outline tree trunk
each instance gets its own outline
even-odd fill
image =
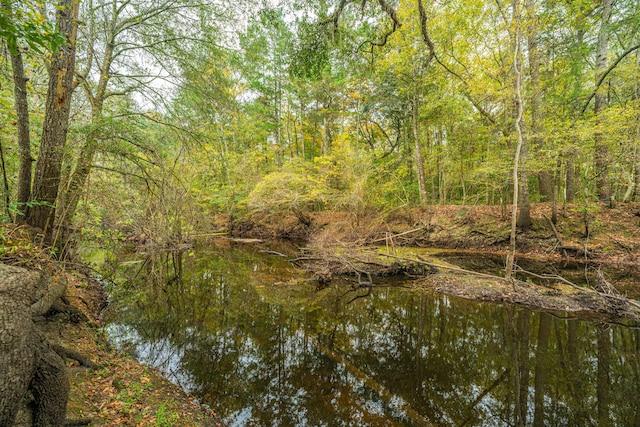
[[[424,165],[424,160],[422,152],[421,143],[419,124],[419,110],[420,106],[419,95],[415,93],[412,102],[413,127],[414,145],[418,180],[421,203],[424,205],[428,203]]]
[[[4,152],[2,142],[0,139],[0,167],[2,170],[4,200],[5,204],[5,212],[11,221],[12,219],[10,204],[10,193],[8,180],[6,170],[6,166],[4,156]]]
[[[536,12],[536,0],[526,0],[525,5],[528,20],[527,31],[528,58],[529,60],[529,85],[531,89],[531,95],[529,101],[529,105],[531,117],[531,130],[533,147],[539,151],[543,150],[545,143],[542,134],[539,115],[541,91],[540,88],[540,58],[537,41],[538,28]],[[552,174],[547,165],[543,165],[538,172],[539,192],[541,197],[541,201],[551,201],[553,194]]]
[[[520,158],[525,142],[523,132],[523,116],[524,110],[522,92],[522,79],[520,55],[520,33],[519,29],[520,25],[520,16],[518,10],[517,0],[514,0],[513,4],[515,25],[513,61],[513,66],[515,77],[515,91],[517,114],[515,121],[515,125],[517,138],[517,143],[513,169],[513,196],[510,239],[509,249],[506,260],[505,277],[508,280],[512,280],[512,275],[515,261],[516,239],[516,231],[519,220],[517,212],[519,204],[523,206],[523,203],[519,203],[519,190],[526,187],[520,185],[519,178],[523,175],[519,174]],[[524,205],[528,207],[528,199]],[[526,178],[526,172],[523,177]]]
[[[65,244],[69,236],[68,230],[74,217],[78,202],[89,176],[97,145],[93,134],[91,132],[86,139],[75,168],[69,179],[69,183],[64,195],[59,202],[59,224],[63,232],[62,240]],[[87,96],[91,103],[91,122],[94,126],[102,119],[104,103],[107,96],[107,87],[112,75],[111,68],[113,62],[116,43],[116,23],[120,13],[115,2],[112,4],[111,19],[107,24],[108,34],[103,57],[99,68],[99,80],[93,93],[89,84],[83,85]],[[87,75],[90,70],[86,69]]]
[[[11,60],[13,73],[14,87],[14,100],[17,122],[17,134],[19,153],[18,189],[17,200],[19,209],[23,210],[30,197],[31,189],[32,164],[33,160],[31,154],[30,130],[28,104],[26,85],[27,79],[25,76],[22,55],[19,51],[15,54],[11,53]],[[24,215],[17,215],[16,222],[23,222]]]
[[[0,376],[0,425],[5,426],[12,425],[19,410],[24,395],[28,388],[30,380],[35,370],[33,331],[34,327],[29,309],[30,297],[27,286],[22,286],[23,282],[37,280],[37,275],[15,267],[10,267],[0,264],[0,355]]]
[[[69,383],[64,362],[49,346],[32,321],[32,306],[39,302],[37,295],[43,291],[48,295],[47,289],[40,289],[47,282],[42,281],[42,273],[31,272],[22,268],[0,264],[0,355],[0,426],[64,426],[67,399],[69,391]],[[32,418],[26,404],[26,397],[29,389],[35,399]]]
[[[330,155],[331,153],[332,140],[331,125],[328,115],[329,113],[325,110],[323,121],[324,132],[323,136],[321,154],[324,155]]]
[[[634,192],[634,201],[640,201],[640,149],[636,144],[635,151],[635,172],[634,181],[635,185]]]
[[[49,72],[49,83],[40,152],[37,162],[32,196],[31,200],[40,203],[27,210],[26,223],[45,230],[45,241],[51,243],[52,232],[55,215],[55,204],[59,189],[62,158],[67,134],[75,64],[75,50],[78,20],[78,14],[79,4],[77,0],[60,0],[57,9],[57,22],[58,30],[66,39],[66,43],[54,55]]]
[[[18,189],[17,200],[18,208],[24,212],[25,204],[29,201],[31,188],[31,178],[32,160],[31,153],[29,116],[26,83],[28,80],[25,75],[22,54],[16,45],[16,51],[10,53],[14,86],[14,102],[16,114],[17,138],[18,142],[19,156]],[[10,0],[3,0],[1,5],[11,14],[12,12],[12,5]],[[24,215],[17,215],[16,222],[20,223],[24,221]]]
[[[519,151],[518,180],[514,185],[519,185],[518,198],[513,201],[518,203],[519,209],[516,225],[523,229],[528,229],[532,224],[530,212],[530,205],[527,162],[528,158],[528,146],[527,139],[525,135],[524,106],[522,83],[523,83],[522,72],[523,67],[521,58],[520,36],[521,14],[516,0],[513,3],[515,24],[517,28],[514,37],[514,63],[516,102],[517,109],[516,128]],[[536,105],[532,105],[532,118],[537,118],[537,95],[533,95],[532,101]],[[535,40],[529,39],[529,43],[533,43],[534,48],[537,49]],[[539,76],[532,76],[537,80],[539,80]],[[534,0],[527,0],[526,5]],[[535,86],[533,92],[537,91]],[[538,60],[533,59],[534,63]]]
[[[567,156],[566,165],[565,198],[566,203],[573,203],[575,195],[575,166],[572,152]]]
[[[523,140],[519,141],[520,149],[520,160],[518,185],[519,187],[519,197],[518,201],[519,211],[517,221],[517,226],[525,230],[531,227],[532,223],[530,212],[530,204],[527,165],[526,163],[528,156],[528,148],[526,139],[523,135],[518,138]],[[518,131],[522,134],[522,130]]]
[[[603,135],[602,131],[599,127],[600,121],[600,114],[606,106],[607,102],[607,96],[604,90],[598,90],[595,95],[594,113],[596,118],[596,130],[594,135],[595,147],[596,189],[598,197],[601,202],[609,203],[611,198],[611,193],[608,175],[609,156],[607,144],[603,139]],[[598,36],[598,40],[595,75],[597,81],[607,69],[607,57],[609,49],[609,27],[613,0],[604,0],[600,3],[602,8],[600,30]]]

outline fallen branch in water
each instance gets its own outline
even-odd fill
[[[481,277],[489,278],[493,279],[504,280],[504,277],[497,276],[489,274],[477,272],[456,267],[438,264],[427,261],[418,255],[416,255],[416,259],[406,258],[388,254],[381,254],[381,256],[384,256],[407,262],[414,262],[419,264],[426,265],[432,268],[437,269],[442,269],[469,274]]]
[[[523,269],[516,265],[516,272],[523,273],[538,278],[546,280],[555,280],[560,281],[581,291],[595,294],[605,299],[613,299],[618,301],[625,302],[639,309],[640,309],[640,303],[623,296],[600,292],[596,290],[577,285],[559,275],[538,274]],[[418,255],[416,256],[418,259],[405,258],[387,254],[380,254],[384,256],[404,261],[420,263],[428,266],[477,276],[487,278],[498,280],[504,280],[503,277],[473,271],[451,266],[442,265],[426,261]]]
[[[640,309],[640,303],[626,297],[619,295],[609,293],[601,292],[597,290],[577,285],[562,277],[558,275],[539,274],[535,273],[525,270],[518,266],[516,271],[538,278],[548,280],[557,280],[569,285],[581,291],[595,294],[607,299],[607,298],[614,299],[618,301],[625,302],[636,307],[636,308]]]

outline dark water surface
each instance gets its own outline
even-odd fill
[[[167,254],[131,260],[120,265],[111,296],[109,332],[118,346],[133,353],[138,359],[163,371],[167,377],[209,405],[231,426],[392,426],[396,425],[497,426],[527,425],[574,426],[640,426],[640,329],[564,318],[545,313],[496,304],[476,303],[414,289],[411,282],[379,285],[369,296],[355,299],[347,282],[320,290],[283,258],[259,252],[259,248],[226,244],[189,253]]]

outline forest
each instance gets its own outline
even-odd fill
[[[637,267],[640,253],[640,3],[636,0],[197,0],[0,0],[0,332],[15,329],[28,336],[0,367],[24,366],[30,372],[10,371],[13,389],[0,387],[0,424],[16,418],[19,386],[45,405],[48,395],[67,396],[65,362],[96,368],[82,353],[119,367],[97,371],[88,390],[110,390],[100,406],[102,418],[131,416],[116,405],[155,376],[109,352],[96,331],[108,296],[125,323],[160,326],[148,334],[157,342],[210,327],[220,332],[229,325],[199,305],[213,291],[216,311],[241,321],[233,333],[251,322],[280,324],[277,338],[267,324],[239,347],[257,346],[267,354],[276,340],[280,353],[297,338],[282,321],[307,309],[316,311],[298,321],[314,348],[349,371],[340,386],[354,403],[361,397],[348,381],[360,376],[388,407],[396,396],[333,345],[337,333],[346,344],[355,328],[339,330],[343,317],[357,324],[360,310],[374,317],[397,309],[398,343],[405,339],[403,327],[418,331],[414,342],[429,341],[432,325],[458,316],[489,330],[474,307],[468,319],[443,302],[390,291],[396,307],[374,291],[382,276],[437,277],[436,291],[475,300],[489,300],[560,311],[589,312],[600,320],[640,321],[638,297]],[[475,406],[501,384],[518,385],[497,393],[506,400],[492,403],[507,426],[531,422],[525,385],[534,361],[518,359],[531,344],[545,358],[548,346],[589,348],[597,340],[598,367],[597,418],[579,411],[588,398],[565,389],[552,417],[560,425],[575,416],[605,425],[618,417],[639,420],[638,407],[621,409],[609,403],[625,394],[604,386],[617,335],[637,352],[639,336],[622,329],[581,326],[589,338],[578,342],[573,328],[543,315],[490,309],[513,352],[500,377],[476,400],[470,391],[454,409],[431,408],[426,400],[407,404],[407,419],[461,425],[486,419]],[[586,288],[547,269],[525,271],[529,262],[553,263],[560,260],[573,262],[589,276]],[[69,324],[89,324],[91,332],[75,329],[58,344],[36,324],[39,318],[59,315]],[[144,403],[139,392],[136,409],[148,425],[197,424],[194,418],[165,420],[167,407]],[[91,271],[98,262],[137,250],[150,259],[124,261],[108,284]],[[468,251],[463,268],[446,264],[412,248]],[[66,414],[44,406],[36,408],[34,425],[59,425]],[[242,257],[255,264],[234,266],[240,285],[226,286],[227,276],[212,284],[197,281],[230,269]],[[544,362],[535,362],[544,377],[536,384],[535,423],[545,419]],[[636,278],[622,293],[611,284],[613,273],[603,273],[601,266],[627,269],[616,275]],[[275,277],[293,266],[310,275],[318,290],[308,291],[308,279]],[[278,244],[281,237],[297,247],[240,249],[234,244]],[[176,415],[194,411],[188,397],[174,397]],[[0,336],[0,350],[14,351],[15,335]],[[339,313],[323,292],[348,300]],[[198,384],[203,400],[218,376]],[[138,377],[136,385],[122,386],[121,371]],[[257,279],[293,287],[265,290]],[[282,415],[265,403],[266,423]],[[206,262],[198,254],[203,245],[216,253]],[[39,390],[29,378],[33,372],[46,380]],[[140,262],[138,273],[125,279],[125,269]],[[167,338],[153,335],[174,327],[181,330]],[[284,265],[260,257],[291,257]],[[264,312],[257,321],[246,300]],[[533,281],[556,281],[552,287],[538,288]],[[465,387],[475,390],[477,378],[465,378]],[[469,254],[485,256],[479,269]],[[281,381],[285,366],[271,364]],[[419,374],[432,362],[425,352]],[[328,284],[342,280],[347,293]],[[120,307],[134,298],[135,311]],[[362,417],[377,417],[362,405]],[[183,324],[202,315],[202,324]],[[235,368],[250,359],[237,356]],[[205,349],[192,357],[207,359]],[[466,283],[454,274],[470,274]],[[303,350],[293,358],[308,360]],[[53,368],[43,373],[43,360]],[[381,351],[373,341],[370,353]]]
[[[640,199],[639,107],[640,83],[640,8],[635,1],[419,1],[254,2],[106,1],[4,2],[0,19],[4,52],[0,86],[3,218],[41,229],[51,245],[61,248],[74,236],[95,240],[142,234],[158,243],[180,240],[211,225],[205,219],[219,213],[238,216],[248,212],[346,211],[360,213],[427,205],[510,205],[514,197],[513,172],[517,162],[518,227],[531,225],[529,205],[540,202],[581,204],[626,202]]]

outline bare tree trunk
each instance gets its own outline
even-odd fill
[[[527,166],[526,163],[528,156],[528,148],[526,140],[523,134],[524,133],[523,124],[521,123],[518,131],[521,135],[517,138],[523,140],[518,142],[520,149],[520,155],[519,178],[517,184],[519,187],[519,197],[518,202],[519,208],[519,212],[517,220],[517,226],[523,229],[527,229],[531,227],[532,222],[530,212],[530,204],[528,178]]]
[[[16,45],[16,51],[11,51],[10,53],[14,86],[14,102],[16,114],[17,137],[18,141],[19,157],[18,186],[17,203],[21,210],[29,200],[31,188],[31,173],[32,163],[30,137],[29,132],[30,128],[26,85],[27,79],[25,75],[22,54]],[[10,0],[3,0],[1,5],[11,14],[12,12],[12,5]],[[22,215],[17,215],[16,222],[20,223],[24,221]]]
[[[45,230],[45,240],[51,243],[56,199],[58,194],[63,153],[67,134],[75,64],[75,50],[78,20],[79,1],[75,0],[60,0],[57,9],[57,21],[58,31],[66,38],[66,42],[54,55],[49,72],[49,83],[40,152],[36,166],[35,178],[31,200],[41,203],[27,210],[26,223]]]
[[[428,202],[424,165],[424,160],[421,147],[419,123],[419,110],[420,106],[419,95],[415,92],[412,102],[413,128],[414,146],[417,170],[417,174],[421,204],[427,204]]]
[[[11,60],[13,73],[14,87],[14,101],[17,119],[17,132],[19,155],[18,189],[17,200],[20,209],[24,209],[25,204],[29,201],[31,190],[32,165],[33,159],[31,155],[30,131],[28,106],[26,84],[27,79],[25,76],[22,55],[19,51],[15,54],[11,53]],[[23,222],[23,216],[19,215],[16,219],[17,222]]]
[[[529,101],[530,105],[531,122],[530,126],[531,130],[533,147],[537,150],[543,150],[545,143],[541,135],[542,129],[541,129],[539,116],[541,91],[540,88],[540,56],[538,48],[537,37],[538,32],[536,10],[537,3],[536,0],[526,0],[525,5],[527,13],[527,39],[529,66],[529,71],[531,94]],[[552,201],[553,193],[552,173],[547,165],[543,165],[538,172],[539,192],[541,197],[541,201]]]
[[[566,170],[565,193],[565,199],[566,203],[573,203],[575,195],[575,166],[572,152],[568,154],[566,161]]]
[[[598,90],[595,95],[594,113],[596,117],[596,130],[594,135],[595,145],[596,191],[597,189],[598,199],[602,202],[609,203],[611,198],[611,193],[608,175],[609,155],[607,146],[603,139],[603,135],[602,131],[599,127],[599,115],[606,106],[607,102],[607,94],[602,90]],[[600,30],[598,36],[598,42],[596,64],[596,79],[599,79],[607,69],[607,57],[609,49],[610,18],[612,10],[613,0],[604,0],[600,3],[602,8]]]
[[[520,35],[519,27],[520,16],[518,12],[517,0],[514,0],[513,5],[514,11],[515,27],[513,63],[515,78],[515,89],[517,113],[515,124],[517,139],[517,146],[514,160],[513,175],[513,197],[510,238],[509,250],[506,261],[505,276],[506,280],[512,280],[512,275],[514,266],[516,245],[516,233],[518,218],[517,214],[519,202],[519,191],[520,187],[519,180],[520,175],[519,170],[521,153],[524,145],[523,124],[523,115],[524,109],[522,91],[522,80],[520,54],[520,45],[519,41]]]
[[[325,111],[325,114],[323,118],[323,124],[324,130],[322,143],[321,154],[324,155],[329,155],[331,152],[332,140],[331,125],[330,121],[328,117],[328,112]]]
[[[6,166],[4,156],[4,152],[2,142],[0,139],[0,166],[2,170],[3,181],[4,189],[3,188],[5,207],[5,211],[10,220],[12,220],[10,206],[10,193],[8,180],[6,170]]]
[[[86,138],[75,168],[71,175],[65,192],[59,200],[58,210],[60,227],[64,230],[68,229],[73,218],[83,190],[88,179],[96,150],[96,142],[93,134],[89,133]],[[103,106],[107,95],[107,87],[112,76],[111,69],[116,43],[116,28],[117,20],[121,11],[117,8],[117,3],[113,2],[111,8],[111,19],[107,23],[106,27],[108,31],[104,54],[99,69],[100,70],[98,83],[92,93],[90,85],[86,82],[87,75],[82,76],[81,80],[85,81],[83,85],[86,94],[91,103],[91,121],[94,126],[102,117]],[[92,33],[96,30],[92,20],[88,31]],[[90,64],[94,58],[94,53],[90,51]],[[83,73],[88,74],[90,70],[90,65]],[[65,241],[69,235],[62,236]],[[95,36],[91,34],[91,39]]]

